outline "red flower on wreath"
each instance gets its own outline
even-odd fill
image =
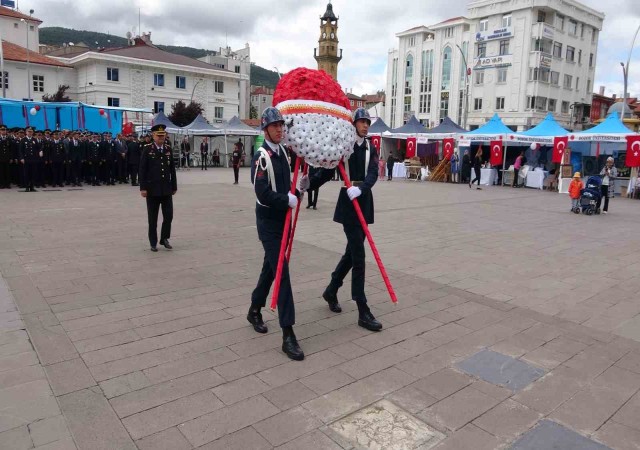
[[[335,104],[350,110],[350,103],[340,85],[324,71],[302,68],[298,68],[284,75],[280,80],[275,90],[273,102],[274,106],[286,100],[309,100],[322,101]]]

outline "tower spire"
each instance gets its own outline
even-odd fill
[[[338,64],[342,58],[342,48],[338,56],[338,42],[337,34],[339,17],[334,14],[332,3],[329,1],[325,12],[320,18],[320,30],[319,47],[314,50],[314,57],[317,61],[319,70],[323,70],[337,80],[337,72]]]

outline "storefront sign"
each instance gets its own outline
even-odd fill
[[[503,39],[513,37],[513,32],[512,27],[501,28],[496,30],[490,31],[476,32],[476,42],[481,42],[499,39]]]
[[[494,56],[479,58],[474,58],[474,70],[481,70],[489,68],[497,67],[510,66],[512,65],[513,55],[502,55],[500,56]]]
[[[549,68],[551,67],[552,59],[552,57],[551,56],[547,56],[543,54],[541,54],[540,57],[540,67]]]
[[[553,39],[554,37],[554,31],[552,27],[550,25],[544,24],[543,26],[542,33],[542,37],[544,38]]]

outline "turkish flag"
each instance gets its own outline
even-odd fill
[[[454,139],[450,138],[448,138],[443,140],[443,158],[447,160],[450,160],[453,154],[454,150],[455,143]]]
[[[411,137],[413,138],[407,138],[406,143],[406,158],[410,158],[415,157],[416,153],[417,138],[415,137]]]
[[[625,163],[627,167],[640,167],[640,136],[627,136],[627,148],[626,159]]]
[[[371,144],[376,148],[378,155],[380,152],[381,136],[372,136],[371,139]]]
[[[553,163],[562,163],[568,144],[568,137],[567,136],[563,137],[554,137],[554,144],[552,160]]]
[[[490,164],[493,166],[498,166],[503,164],[503,145],[502,141],[491,141],[490,144],[491,153],[490,156]]]

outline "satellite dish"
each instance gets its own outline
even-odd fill
[[[129,30],[126,34],[127,39],[131,39],[132,35],[132,32],[130,31]]]

